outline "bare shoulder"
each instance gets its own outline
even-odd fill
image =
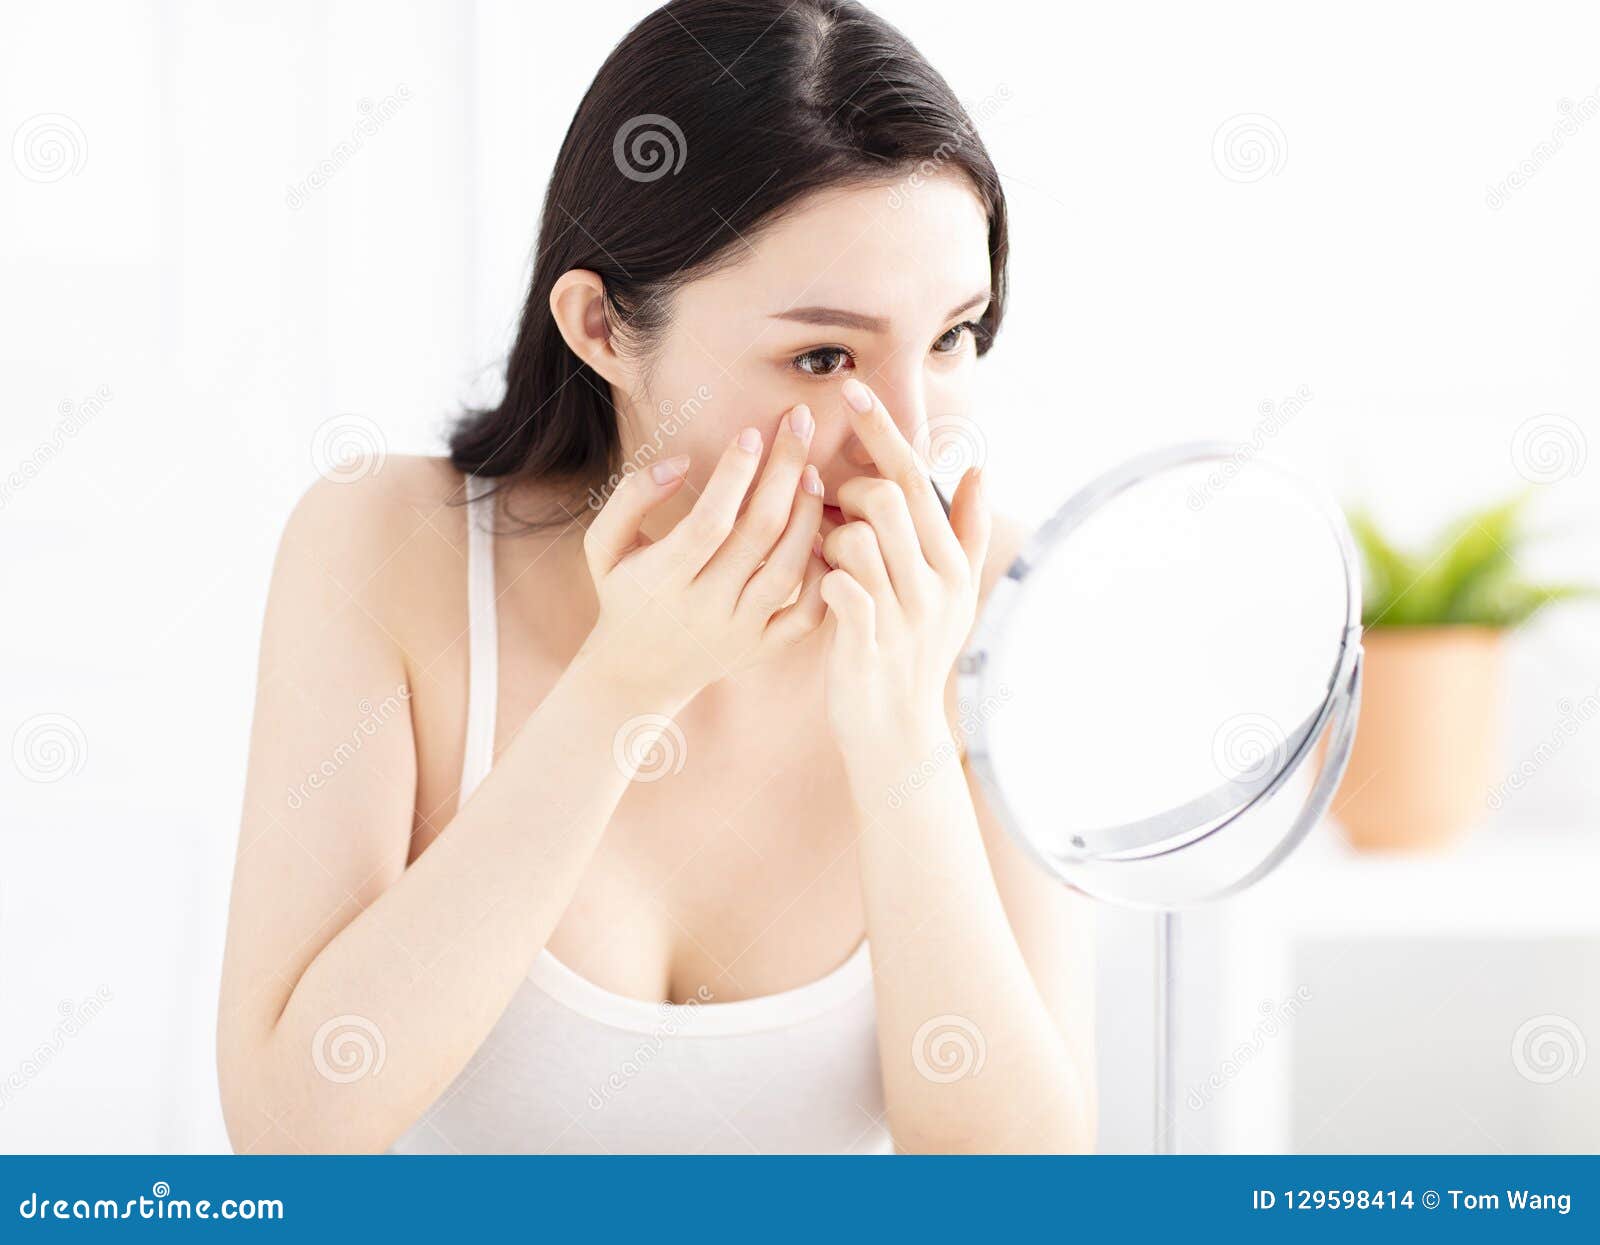
[[[320,478],[307,488],[295,507],[285,528],[285,547],[307,546],[329,552],[357,549],[372,542],[382,543],[414,537],[420,527],[434,521],[447,541],[460,536],[464,523],[437,522],[464,501],[464,477],[444,458],[391,455],[372,470],[346,479],[336,476]]]
[[[376,626],[394,631],[398,639],[404,619],[427,615],[435,602],[455,597],[437,591],[453,578],[464,577],[466,533],[463,476],[444,458],[390,455],[369,472],[316,480],[303,494],[285,524],[274,574],[274,596],[360,609]]]

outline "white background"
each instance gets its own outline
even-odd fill
[[[33,783],[0,753],[0,1080],[17,1072],[68,1010],[104,987],[112,1001],[0,1108],[0,1149],[168,1151],[223,1148],[210,1040],[247,738],[255,651],[271,556],[285,515],[314,474],[317,430],[333,417],[363,416],[387,453],[432,453],[461,402],[491,392],[522,301],[542,188],[573,108],[605,53],[649,5],[481,3],[8,3],[0,12],[0,208],[0,572],[0,746],[40,714],[69,718],[82,766],[57,782]],[[1252,437],[1266,404],[1309,394],[1267,448],[1419,536],[1460,507],[1491,501],[1538,475],[1538,516],[1553,530],[1535,568],[1600,578],[1600,369],[1600,115],[1563,134],[1560,101],[1600,108],[1600,13],[1591,4],[1071,5],[896,2],[877,6],[908,33],[979,117],[1013,207],[1013,302],[1000,343],[984,365],[990,481],[1018,514],[1037,519],[1075,485],[1133,451],[1196,436]],[[1594,614],[1577,609],[1542,619],[1516,640],[1504,752],[1508,765],[1550,734],[1560,710],[1600,689]],[[1143,922],[1108,916],[1103,998],[1108,1147],[1141,1145],[1147,957]],[[1483,833],[1600,827],[1600,726],[1587,725]],[[289,196],[384,97],[406,98],[325,186]],[[1214,140],[1246,113],[1268,118],[1265,168],[1232,162]],[[18,144],[52,114],[69,119],[63,176]],[[1555,470],[1528,470],[1528,420],[1555,454]],[[1521,187],[1489,193],[1528,161]]]

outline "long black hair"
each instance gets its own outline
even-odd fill
[[[566,346],[548,305],[553,284],[568,269],[591,269],[604,280],[606,316],[621,340],[646,353],[670,312],[671,291],[738,255],[735,245],[803,196],[828,186],[879,181],[946,168],[964,172],[987,211],[992,297],[976,338],[980,353],[990,344],[1004,312],[1007,225],[1003,188],[970,118],[945,81],[898,30],[854,0],[673,0],[641,21],[614,49],[587,90],[566,133],[546,194],[531,285],[506,371],[504,396],[497,406],[465,413],[449,438],[455,468],[484,477],[561,481],[580,493],[614,475],[622,447],[609,385]]]

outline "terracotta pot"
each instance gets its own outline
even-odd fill
[[[1361,711],[1350,763],[1329,811],[1353,844],[1365,850],[1435,850],[1448,846],[1488,813],[1487,794],[1493,782],[1499,732],[1504,631],[1476,626],[1379,627],[1366,632]]]

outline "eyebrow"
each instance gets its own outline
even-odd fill
[[[871,332],[884,332],[888,327],[888,319],[840,309],[818,306],[806,306],[772,314],[769,318],[799,322],[807,324],[851,328]],[[947,313],[946,319],[951,319],[987,301],[991,292],[986,289],[977,293]]]

